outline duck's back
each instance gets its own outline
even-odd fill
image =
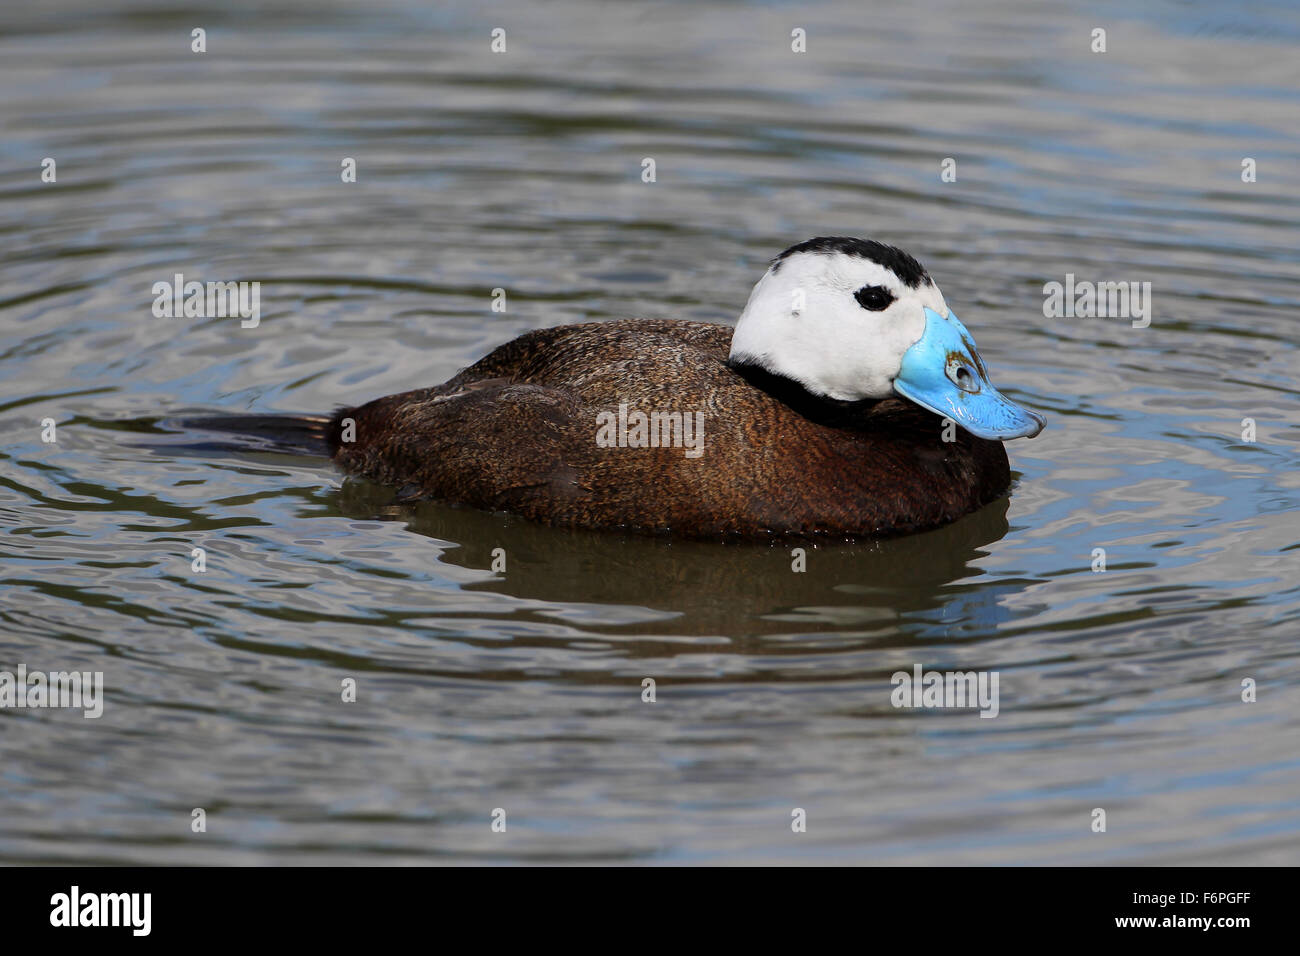
[[[557,327],[530,332],[500,347],[443,385],[392,396],[336,413],[327,436],[334,459],[345,471],[398,486],[403,499],[431,498],[508,511],[557,525],[673,532],[698,536],[825,533],[859,536],[905,533],[943,524],[996,498],[1010,483],[1003,444],[974,438],[959,430],[945,443],[939,417],[902,400],[886,399],[829,418],[792,405],[727,365],[732,329],[722,325],[664,320],[633,320]]]

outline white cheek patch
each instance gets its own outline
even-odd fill
[[[810,253],[793,256],[779,262],[758,281],[738,322],[731,345],[731,361],[753,364],[796,381],[816,394],[847,401],[890,397],[906,351],[920,338],[925,328],[924,306],[947,312],[936,287],[924,285],[914,291],[903,284],[893,272],[870,260],[843,255]],[[855,298],[856,291],[867,285],[881,285],[895,296],[893,304],[878,312],[866,309]]]

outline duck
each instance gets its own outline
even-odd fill
[[[646,317],[536,329],[505,343],[440,385],[395,394],[314,416],[238,416],[206,420],[204,428],[251,431],[327,454],[345,475],[394,487],[398,505],[430,500],[508,513],[551,526],[710,538],[741,537],[882,538],[931,530],[970,514],[1008,493],[1012,479],[1004,441],[1038,435],[1045,417],[1010,400],[994,387],[973,339],[920,261],[896,246],[850,237],[822,235],[791,246],[772,258],[733,326],[695,321]]]

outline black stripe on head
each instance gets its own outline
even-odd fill
[[[905,285],[916,290],[922,283],[933,285],[932,280],[922,265],[909,254],[898,248],[871,240],[865,240],[849,237],[817,237],[797,244],[785,250],[772,260],[772,271],[776,272],[787,257],[800,253],[841,254],[870,260],[894,272]]]

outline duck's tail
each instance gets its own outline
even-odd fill
[[[205,440],[199,443],[187,443],[187,447],[203,450],[261,452],[330,457],[331,451],[327,436],[331,418],[327,416],[265,414],[221,415],[172,419],[164,424],[189,432],[207,432],[226,436],[219,440]]]

